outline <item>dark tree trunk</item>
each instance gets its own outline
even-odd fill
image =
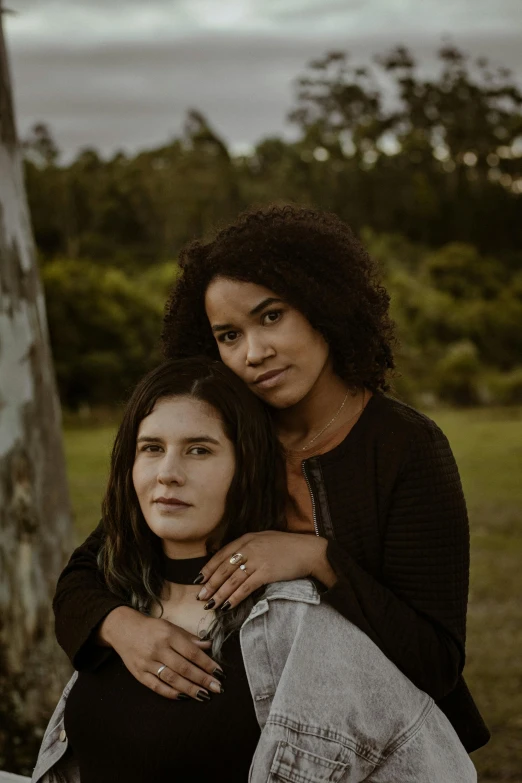
[[[23,179],[21,154],[16,135],[10,78],[3,30],[0,0],[0,769],[27,773],[33,765],[42,730],[68,674],[67,663],[54,638],[51,602],[57,577],[72,544],[72,530],[61,436],[60,412],[47,331],[44,299],[37,267]]]

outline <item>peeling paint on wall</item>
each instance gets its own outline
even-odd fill
[[[12,317],[0,311],[0,334],[1,338],[0,353],[0,459],[8,453],[17,441],[23,438],[23,407],[34,399],[35,392],[29,359],[29,354],[33,338],[30,327],[27,303],[22,303]],[[4,295],[0,290],[1,302]]]
[[[0,145],[0,174],[1,190],[0,201],[2,209],[6,245],[17,248],[20,260],[22,271],[27,274],[31,269],[34,256],[34,246],[25,195],[25,190],[22,177],[22,164],[21,155],[18,150],[8,150]]]
[[[43,294],[38,273],[23,181],[21,156],[15,139],[10,86],[0,15],[0,618],[0,767],[31,768],[43,729],[69,673],[69,667],[55,640],[52,603],[56,580],[72,548],[72,527],[61,434],[60,409],[49,345]]]

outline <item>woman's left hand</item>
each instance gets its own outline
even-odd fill
[[[221,608],[227,610],[236,606],[248,596],[263,585],[279,581],[285,581],[312,576],[333,583],[335,576],[329,567],[326,558],[327,540],[316,536],[275,531],[264,531],[244,535],[221,549],[202,569],[200,582],[203,586],[198,595],[198,599],[207,601],[205,609]],[[242,554],[242,559],[236,564],[231,564],[230,559],[236,554]],[[333,575],[333,580],[328,577]]]

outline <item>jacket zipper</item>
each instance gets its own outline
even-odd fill
[[[302,471],[311,496],[313,516],[313,521],[314,529],[316,536],[320,536],[318,526],[316,508],[316,504],[311,485],[308,476],[306,472],[305,462],[303,459],[302,464]]]

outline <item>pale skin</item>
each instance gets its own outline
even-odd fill
[[[138,432],[132,478],[137,497],[146,523],[161,540],[165,554],[172,559],[188,559],[205,555],[207,539],[220,523],[224,512],[226,496],[235,471],[234,446],[226,436],[219,414],[204,402],[183,396],[159,399],[150,415],[141,421]],[[130,671],[142,682],[163,695],[176,699],[181,692],[202,702],[210,692],[221,693],[222,687],[219,678],[220,668],[202,651],[210,645],[199,640],[197,631],[208,626],[212,618],[196,600],[198,587],[165,582],[160,605],[153,608],[153,620],[122,606],[130,623],[136,623],[136,633],[140,628],[146,649],[137,660],[129,655],[128,647],[116,648]],[[162,663],[167,667],[157,677],[157,672]],[[110,635],[111,624],[109,615],[107,627]]]
[[[326,424],[348,394],[348,399],[335,426],[348,422],[361,407],[362,390],[352,390],[334,373],[329,347],[324,339],[300,312],[280,299],[276,293],[262,286],[219,277],[211,282],[206,292],[205,308],[223,362],[239,376],[257,396],[275,409],[279,436],[284,448],[297,450],[305,446]],[[266,531],[245,535],[220,550],[203,569],[197,596],[211,610],[236,605],[264,584],[312,576],[328,588],[336,583],[336,576],[326,556],[327,540],[317,536],[274,531]],[[113,646],[136,677],[151,687],[143,678],[143,669],[151,670],[150,658],[165,655],[179,643],[162,628],[152,628],[152,624],[166,621],[146,619],[148,642],[143,641],[143,627],[138,630],[136,618],[130,619],[129,607],[119,607],[111,612],[99,627],[100,642]],[[246,573],[228,561],[235,552],[242,552],[246,561]],[[134,667],[130,667],[122,653],[133,657]],[[199,683],[192,668],[188,680]],[[154,687],[164,695],[173,698],[172,694]]]

